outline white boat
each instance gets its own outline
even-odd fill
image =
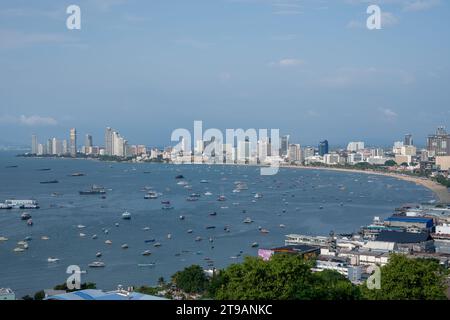
[[[199,235],[198,237],[196,237],[195,241],[197,242],[202,241],[202,239]]]
[[[199,182],[201,183],[208,183],[209,181],[204,179]]]
[[[158,242],[154,244],[154,247],[160,247],[161,245],[162,244]]]
[[[0,239],[0,241],[8,241],[8,238],[6,237],[1,236]]]
[[[128,244],[124,244],[120,247],[123,249],[128,249]]]
[[[105,267],[105,263],[100,261],[95,261],[89,264],[87,265],[92,268],[96,268]]]
[[[280,224],[279,226],[280,228],[284,228],[287,227],[283,224]]]
[[[156,199],[158,198],[158,194],[157,193],[153,191],[149,191],[144,197],[146,199]]]
[[[58,262],[60,259],[53,257],[49,257],[47,260],[47,262],[52,263]]]
[[[194,230],[191,229],[187,230],[187,233],[192,233],[193,231]]]
[[[102,256],[102,253],[101,252],[97,252],[96,254],[96,258],[97,256],[98,258]]]
[[[251,244],[251,247],[254,248],[258,247],[260,245],[256,242],[255,242]]]
[[[254,198],[258,199],[263,197],[263,195],[259,193],[256,193],[254,196]]]
[[[212,193],[208,191],[203,194],[206,196],[211,196],[212,194]]]
[[[139,265],[138,263],[138,267],[151,267],[155,266],[155,263],[151,263],[145,264],[140,263]]]
[[[169,233],[167,236],[168,239],[171,239],[172,237],[173,236]]]
[[[112,245],[112,241],[110,240],[106,240],[105,243],[106,244],[110,245],[111,243]]]
[[[253,220],[251,218],[247,217],[248,218],[244,219],[243,223],[249,224],[253,222]]]
[[[81,237],[85,237],[87,235],[83,233],[79,233],[80,238]]]
[[[92,237],[92,239],[97,239],[98,237],[95,233]]]
[[[150,227],[144,227],[143,230],[145,231],[149,231],[150,229]]]
[[[142,254],[143,256],[147,256],[151,255],[151,252],[148,250],[144,251]]]
[[[77,228],[82,229],[86,227],[87,226],[85,226],[81,224],[80,223],[77,227]]]
[[[41,240],[48,240],[51,239],[47,236],[43,236],[42,235]]]
[[[25,249],[20,247],[17,247],[12,250],[15,252],[21,252],[25,251]]]
[[[126,212],[122,213],[122,219],[129,220],[131,219],[131,215],[128,211],[124,211]]]

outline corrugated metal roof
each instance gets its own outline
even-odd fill
[[[427,241],[432,239],[429,233],[422,232],[420,233],[403,232],[389,231],[383,231],[377,236],[376,241],[388,242],[403,243],[419,243]]]
[[[51,300],[168,300],[161,297],[132,292],[128,294],[124,294],[118,291],[104,292],[101,290],[89,289],[62,294],[52,296],[46,299]]]

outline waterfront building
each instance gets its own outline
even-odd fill
[[[15,294],[10,288],[0,288],[0,301],[5,300],[14,300],[16,299]]]
[[[318,146],[318,152],[320,156],[324,156],[324,155],[329,153],[329,144],[327,140],[323,140],[325,141],[321,141]]]
[[[50,155],[53,154],[52,147],[52,139],[48,139],[47,141],[45,153],[46,154]]]
[[[405,145],[401,147],[401,155],[412,156],[416,156],[417,152],[417,150],[415,146],[411,145]]]
[[[124,300],[128,301],[135,300],[167,300],[166,298],[150,295],[143,294],[132,291],[132,287],[128,290],[124,290],[119,286],[118,290],[113,291],[105,292],[101,290],[93,289],[89,289],[76,291],[62,294],[58,294],[47,297],[46,300]]]
[[[286,157],[288,156],[289,142],[289,135],[285,135],[281,137],[280,148],[280,150],[279,155],[282,157]]]
[[[336,165],[340,163],[340,158],[339,154],[335,153],[328,153],[330,154],[325,154],[323,158],[324,163],[328,165]]]
[[[427,143],[427,149],[430,153],[431,156],[450,156],[450,134],[447,134],[447,133],[444,127],[439,127],[436,132],[436,133],[428,136]]]
[[[288,157],[290,162],[301,163],[302,161],[301,148],[299,144],[290,144],[289,146],[289,150]]]
[[[392,152],[395,154],[401,154],[401,151],[403,146],[403,142],[401,141],[395,141],[393,147]]]
[[[88,134],[85,135],[85,140],[83,153],[88,154],[92,153],[91,152],[91,149],[93,145],[93,140],[92,135]]]
[[[66,155],[67,154],[69,153],[68,144],[67,140],[65,138],[62,142],[62,153]]]
[[[105,152],[104,150],[105,155],[113,155],[113,129],[109,127],[107,127],[105,131]]]
[[[358,152],[359,153],[352,153],[348,154],[347,159],[348,164],[354,165],[361,162],[364,162],[364,158],[362,153]]]
[[[317,257],[320,253],[320,248],[316,246],[304,245],[289,245],[270,249],[264,249],[262,248],[258,249],[258,256],[261,257],[264,261],[268,261],[275,254],[294,254],[299,255],[305,259],[309,259]]]
[[[76,157],[77,153],[77,133],[75,128],[71,128],[70,131],[69,150],[70,154],[72,157]]]
[[[365,143],[361,141],[357,142],[349,142],[347,147],[347,151],[350,152],[356,152],[364,149],[365,145]]]
[[[45,146],[42,144],[38,144],[37,153],[37,155],[42,156],[40,155],[44,155],[45,151]]]
[[[37,154],[38,152],[38,142],[37,137],[34,133],[32,136],[31,153],[33,154]]]
[[[437,156],[436,159],[436,166],[438,166],[440,170],[445,171],[450,171],[450,156]]]
[[[314,157],[315,153],[315,149],[312,147],[308,146],[303,149],[303,158],[306,159],[312,157]]]

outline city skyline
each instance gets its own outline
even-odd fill
[[[187,3],[176,1],[140,3],[133,1],[79,1],[83,19],[81,31],[66,30],[66,4],[47,0],[34,3],[3,1],[0,5],[0,54],[2,106],[0,113],[0,145],[28,145],[29,136],[34,133],[42,136],[61,135],[71,123],[78,123],[77,129],[100,137],[104,125],[122,128],[131,142],[145,135],[145,144],[163,145],[174,128],[185,127],[196,119],[202,119],[209,127],[224,128],[274,127],[290,133],[293,140],[315,145],[317,140],[333,136],[331,144],[343,144],[361,135],[369,144],[388,145],[393,136],[400,136],[409,131],[416,137],[426,137],[429,129],[449,119],[450,91],[446,89],[450,74],[450,47],[447,42],[450,19],[450,3],[442,1],[422,1],[424,5],[412,5],[410,1],[373,1],[380,5],[385,19],[384,29],[371,31],[365,28],[367,3],[363,1],[245,1],[218,0],[221,10],[217,11],[217,4],[199,0]]]

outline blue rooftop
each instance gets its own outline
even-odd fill
[[[392,216],[384,220],[386,221],[390,221],[395,222],[393,221],[402,222],[417,223],[421,223],[426,224],[427,227],[432,227],[433,225],[433,219],[429,218],[417,217],[397,216]]]

